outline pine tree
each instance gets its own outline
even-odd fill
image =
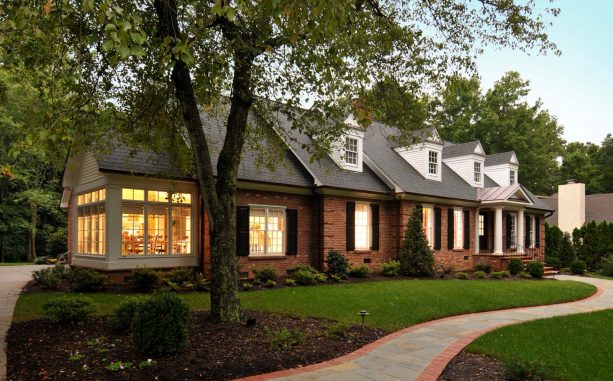
[[[401,266],[401,271],[404,275],[417,276],[432,276],[434,272],[435,261],[422,228],[422,223],[421,214],[419,210],[415,208],[406,227],[403,241],[400,249],[399,258]]]
[[[559,259],[560,259],[562,267],[568,267],[573,261],[577,259],[574,246],[573,246],[571,237],[569,233],[564,233],[563,239],[560,243]]]

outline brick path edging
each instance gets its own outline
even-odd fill
[[[528,310],[550,305],[551,306],[558,306],[572,304],[579,302],[586,302],[599,297],[604,293],[604,289],[596,285],[597,291],[587,298],[568,302],[553,304],[547,304],[523,307],[516,307],[498,310],[494,310],[449,316],[440,319],[419,323],[392,333],[377,340],[348,354],[326,361],[301,367],[276,371],[272,372],[235,379],[234,381],[262,381],[291,376],[319,370],[349,362],[369,353],[399,337],[430,325],[439,323],[454,319],[462,316],[469,317],[478,316],[494,312],[499,312],[519,310]],[[450,344],[443,352],[433,359],[417,378],[417,381],[436,381],[450,361],[464,348],[482,334],[501,327],[502,325],[477,331]]]

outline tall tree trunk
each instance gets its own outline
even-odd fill
[[[36,240],[37,210],[37,206],[34,202],[30,201],[30,211],[31,215],[30,228],[30,242],[28,254],[28,258],[27,258],[29,262],[34,262],[36,259]]]
[[[251,70],[254,57],[247,49],[240,54],[235,55],[233,90],[225,140],[217,165],[217,179],[215,179],[211,161],[211,157],[203,127],[189,69],[183,61],[175,60],[171,78],[174,85],[177,99],[182,109],[183,117],[189,137],[194,158],[199,186],[204,199],[205,209],[209,216],[209,231],[211,242],[211,315],[215,321],[236,322],[240,320],[240,302],[238,294],[238,263],[236,258],[235,211],[236,178],[242,150],[244,144],[248,115],[253,99],[250,87]],[[156,0],[155,5],[159,20],[160,37],[168,37],[180,38],[180,29],[177,20],[176,0]]]

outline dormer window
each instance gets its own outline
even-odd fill
[[[350,165],[357,166],[358,162],[358,139],[347,136],[345,144],[345,162]]]
[[[429,151],[429,174],[433,174],[434,175],[438,174],[438,152],[434,151]]]
[[[479,184],[480,182],[481,184],[481,175],[482,177],[481,170],[481,163],[479,162],[474,162],[474,182]]]
[[[510,170],[510,179],[509,183],[510,185],[514,185],[516,182],[516,171],[514,170]]]

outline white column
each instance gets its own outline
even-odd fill
[[[475,250],[475,254],[479,254],[480,252],[479,227],[479,217],[480,209],[476,207],[475,214],[475,220],[474,224],[475,228],[474,230]]]
[[[502,213],[502,207],[496,207],[495,214],[494,237],[494,254],[503,254],[502,239],[502,220],[503,222]]]
[[[520,255],[524,253],[525,235],[525,224],[524,211],[525,210],[521,209],[518,211],[517,234],[517,251]]]

